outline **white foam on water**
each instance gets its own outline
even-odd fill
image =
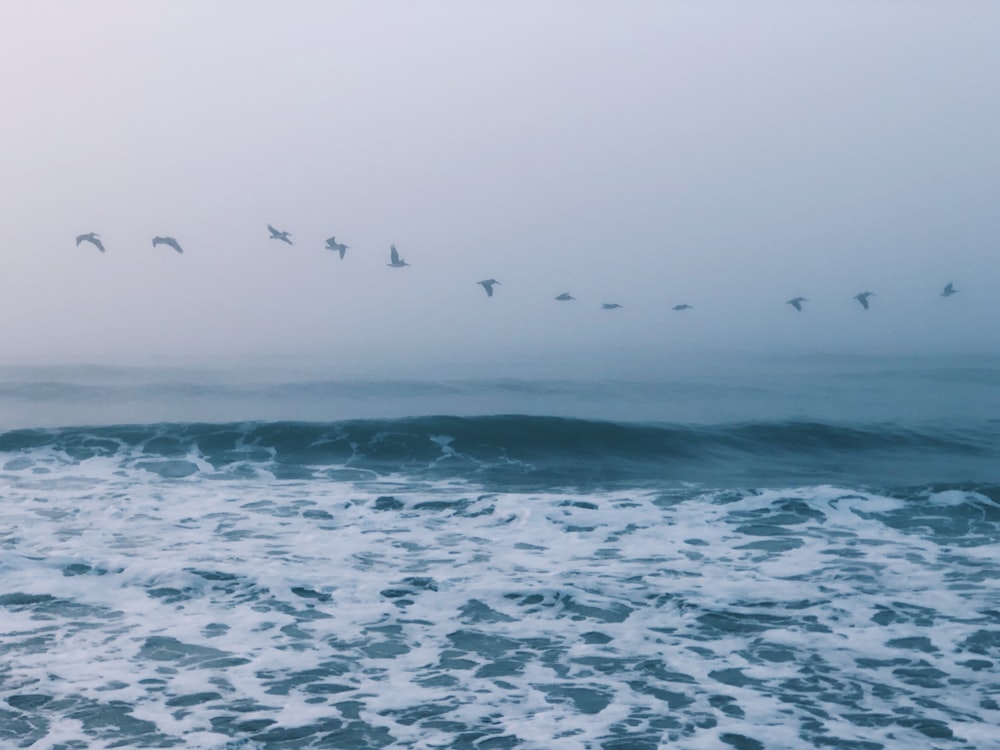
[[[922,746],[938,733],[953,733],[953,747],[983,747],[1000,714],[991,704],[990,666],[1000,647],[981,633],[997,632],[986,611],[1000,605],[995,547],[945,545],[915,524],[894,523],[910,501],[830,486],[739,493],[626,491],[508,493],[457,481],[416,483],[401,475],[359,484],[328,479],[278,480],[258,466],[244,478],[223,477],[197,454],[186,457],[199,471],[168,480],[116,456],[75,461],[47,448],[0,474],[0,649],[0,696],[13,710],[30,696],[49,696],[48,702],[19,712],[46,721],[39,747],[75,741],[99,748],[130,737],[139,745],[155,734],[194,747],[221,747],[244,738],[266,745],[282,731],[313,727],[316,740],[337,731],[383,730],[394,746],[429,748],[453,745],[459,736],[517,737],[529,748],[589,748],[628,738],[638,746],[721,747],[747,736],[767,747],[808,748],[816,737]],[[106,706],[120,700],[147,731],[80,718],[82,706]],[[970,501],[970,493],[935,494],[931,507],[954,507]]]

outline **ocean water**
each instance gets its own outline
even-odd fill
[[[0,375],[0,747],[371,748],[997,748],[1000,737],[1000,363],[988,360],[818,360],[692,371],[650,379],[373,381],[118,370],[102,368],[6,368]]]

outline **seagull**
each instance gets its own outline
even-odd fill
[[[285,242],[291,246],[293,242],[289,239],[290,233],[286,231],[280,231],[273,227],[272,225],[268,224],[267,227],[271,235],[269,239],[277,239]]]
[[[617,309],[622,308],[622,305],[615,303],[602,303],[602,309],[607,310]]]
[[[350,247],[342,243],[338,243],[334,237],[331,237],[326,240],[326,245],[327,249],[339,252],[340,257],[342,260],[345,256],[346,251]]]
[[[953,295],[958,293],[959,290],[954,289],[953,283],[949,282],[944,288],[940,296],[945,297],[949,297]]]
[[[488,296],[488,297],[492,297],[494,293],[493,288],[494,285],[500,285],[500,282],[491,278],[477,282],[477,284],[482,285]]]
[[[862,306],[865,310],[869,310],[869,303],[868,298],[875,295],[871,292],[863,292],[854,296],[853,299],[856,299]]]
[[[76,237],[76,245],[78,246],[85,241],[92,243],[103,253],[105,252],[105,248],[97,233],[93,233],[83,234]]]
[[[175,249],[177,253],[183,253],[183,251],[177,240],[172,237],[167,237],[157,236],[153,238],[152,242],[153,248],[160,244],[165,244]]]
[[[555,300],[560,301],[565,301],[576,300],[570,293],[562,293],[554,298]]]
[[[673,311],[681,311],[689,309],[692,309],[692,306],[685,303],[686,304],[679,304],[672,307]]]
[[[390,250],[390,256],[391,262],[387,265],[391,267],[398,268],[411,265],[400,259],[396,246],[392,243]]]
[[[805,298],[801,296],[794,298],[787,301],[786,304],[792,305],[796,310],[800,312],[802,311],[802,307],[801,303],[809,301]]]

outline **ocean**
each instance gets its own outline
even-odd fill
[[[668,748],[1000,748],[1000,358],[793,357],[685,366],[650,377],[374,379],[326,377],[323,373],[81,367],[0,368],[0,746],[35,748],[598,748],[612,750]]]

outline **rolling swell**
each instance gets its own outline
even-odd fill
[[[562,485],[584,487],[630,482],[694,481],[719,486],[850,480],[885,487],[931,483],[995,483],[1000,447],[1000,422],[985,420],[977,424],[847,424],[792,420],[699,426],[621,423],[549,417],[499,415],[475,417],[434,416],[386,420],[357,420],[331,423],[261,422],[223,424],[170,424],[11,430],[0,434],[0,452],[5,454],[56,453],[73,462],[103,456],[146,462],[154,470],[173,461],[187,461],[194,471],[227,472],[238,466],[273,472],[279,478],[306,477],[337,470],[438,479],[451,476],[513,487]]]

